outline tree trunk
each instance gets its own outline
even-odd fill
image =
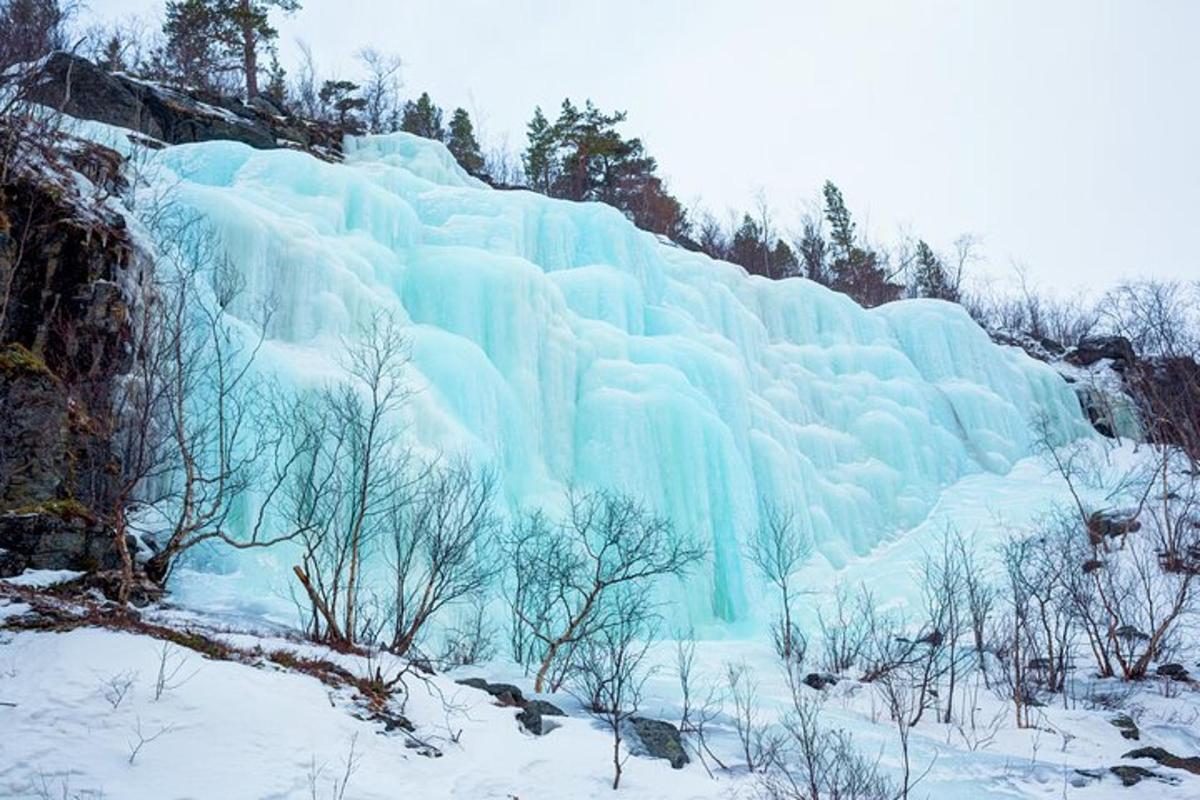
[[[246,90],[247,100],[251,100],[258,95],[256,39],[252,21],[253,17],[250,5],[250,0],[241,0],[243,51],[243,63],[246,80]]]

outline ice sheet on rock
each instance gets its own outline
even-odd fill
[[[407,412],[408,429],[420,445],[443,452],[460,452],[498,466],[510,503],[554,502],[568,482],[631,490],[710,545],[711,563],[684,589],[676,589],[680,622],[750,621],[762,589],[741,555],[744,541],[753,534],[762,497],[794,506],[822,558],[837,567],[925,518],[945,486],[971,473],[1005,471],[1032,451],[1035,420],[1044,417],[1057,438],[1081,437],[1089,431],[1072,390],[1050,368],[1011,348],[997,347],[955,304],[908,300],[866,312],[849,299],[801,278],[772,283],[701,255],[665,245],[605,205],[551,200],[529,192],[492,190],[465,174],[441,145],[404,134],[349,140],[345,164],[328,164],[294,151],[256,151],[239,143],[215,142],[173,147],[151,155],[153,181],[182,208],[204,217],[245,278],[249,299],[274,294],[279,310],[269,329],[268,367],[283,379],[310,386],[335,374],[340,342],[379,309],[393,309],[411,328],[414,385],[421,388]],[[268,581],[280,558],[256,555],[240,567]]]

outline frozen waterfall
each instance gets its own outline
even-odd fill
[[[445,453],[462,453],[498,468],[509,503],[559,505],[565,485],[614,487],[634,493],[709,544],[712,561],[675,595],[695,623],[750,619],[763,590],[740,555],[742,542],[754,533],[760,497],[794,506],[821,556],[835,566],[924,519],[946,485],[981,469],[1001,473],[1032,450],[1034,420],[1043,414],[1062,439],[1088,432],[1074,393],[1051,369],[1013,348],[998,347],[959,307],[938,301],[903,301],[870,311],[808,280],[770,281],[668,244],[636,228],[610,206],[553,200],[530,192],[492,190],[462,172],[442,145],[404,134],[349,139],[345,164],[325,163],[302,153],[215,142],[166,148],[152,156],[175,202],[209,220],[255,296],[273,295],[279,304],[262,364],[286,381],[313,386],[335,375],[342,340],[377,309],[392,309],[410,325],[414,394],[404,421],[417,445]],[[245,569],[287,580],[277,555],[248,555]]]

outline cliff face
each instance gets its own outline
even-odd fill
[[[16,124],[30,124],[17,115],[0,121],[0,139],[10,155],[0,170],[0,577],[33,568],[90,570],[117,566],[113,537],[103,520],[111,518],[121,461],[114,449],[116,391],[132,366],[131,328],[140,289],[151,266],[132,241],[126,220],[109,201],[129,189],[122,175],[123,159],[117,152],[67,135],[49,120],[41,119],[36,130],[15,130]],[[110,73],[75,55],[60,52],[47,55],[23,89],[31,108],[53,111],[126,129],[148,147],[221,139],[238,141],[260,149],[299,148],[326,160],[340,160],[342,132],[337,126],[294,118],[262,100],[251,106],[236,99],[215,97]]]
[[[85,569],[115,565],[110,538],[101,521],[112,502],[113,478],[119,468],[111,446],[113,396],[120,378],[130,368],[129,335],[131,270],[137,259],[122,216],[105,209],[104,198],[122,189],[120,156],[113,151],[54,134],[48,142],[24,142],[0,191],[0,505],[0,573],[11,573],[27,567]]]

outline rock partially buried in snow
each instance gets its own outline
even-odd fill
[[[1158,666],[1155,673],[1159,676],[1178,681],[1187,681],[1191,678],[1188,671],[1182,664],[1176,663],[1169,663]]]
[[[1128,740],[1136,741],[1140,739],[1140,731],[1135,721],[1127,714],[1121,714],[1110,720],[1110,724],[1119,729],[1122,737]]]
[[[541,700],[530,700],[525,704],[525,708],[515,716],[526,730],[538,736],[545,735],[558,726],[558,724],[544,717],[563,717],[567,716],[560,708],[549,702]]]
[[[1122,757],[1133,759],[1148,758],[1165,767],[1180,769],[1200,776],[1200,756],[1182,757],[1173,754],[1160,747],[1143,747],[1125,753]]]
[[[668,722],[646,718],[635,717],[630,720],[633,729],[649,757],[665,759],[669,761],[673,769],[680,769],[691,761],[684,749],[679,730],[676,726]]]
[[[525,707],[526,703],[521,690],[514,685],[505,683],[490,683],[482,678],[475,677],[457,680],[456,683],[483,691],[495,698],[502,705]]]
[[[837,677],[829,673],[808,673],[803,680],[804,684],[816,690],[822,690],[828,687],[836,685],[838,681]]]

